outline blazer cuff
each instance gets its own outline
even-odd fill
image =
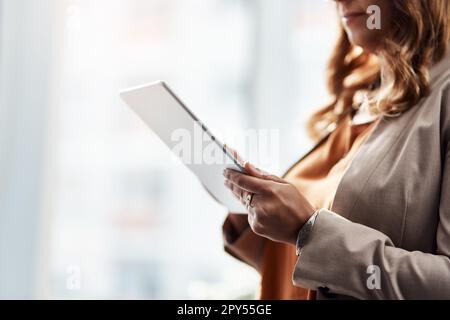
[[[345,222],[346,219],[332,212],[325,209],[321,209],[316,212],[314,220],[314,228],[311,229],[307,237],[302,244],[302,252],[297,261],[293,274],[293,281],[294,285],[316,290],[321,287],[325,287],[329,285],[322,280],[320,269],[323,269],[324,265],[332,263],[333,257],[333,252],[328,248],[322,247],[320,239],[322,237],[328,237],[332,227],[332,229],[336,228],[338,224]]]
[[[352,222],[329,210],[325,209],[319,209],[314,220],[314,226],[311,230],[302,248],[301,255],[298,257],[292,277],[293,285],[314,290],[326,289],[327,291],[344,293],[341,286],[336,284],[341,282],[345,283],[347,279],[336,279],[336,277],[340,278],[338,263],[346,257],[339,256],[341,251],[338,247],[342,245],[340,233],[348,230]]]
[[[366,290],[366,274],[365,269],[359,269],[369,261],[372,242],[381,242],[388,238],[380,232],[362,225],[353,222],[327,209],[319,209],[314,225],[298,259],[292,277],[293,285],[319,291],[323,289],[332,294],[361,297]]]

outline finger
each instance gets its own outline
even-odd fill
[[[246,169],[247,173],[253,176],[265,179],[269,174],[261,169],[257,168],[249,162],[246,162],[244,168]]]
[[[242,189],[244,189],[249,192],[256,193],[266,193],[269,189],[272,182],[270,181],[258,178],[229,169],[225,170],[225,177],[233,183]]]
[[[234,186],[233,186],[229,188],[238,201],[247,209],[247,213],[250,214],[254,214],[255,207],[254,204],[255,198],[259,195],[254,194],[252,198],[252,202],[249,206],[246,200],[246,198],[248,193],[243,189],[238,188],[240,187]],[[231,184],[227,179],[226,183]]]
[[[230,147],[226,144],[224,144],[224,148],[226,148],[238,162],[241,166],[245,166],[244,165],[246,161],[238,154],[236,150]]]
[[[253,213],[249,211],[247,216],[248,220],[248,223],[251,227],[253,225],[254,215]]]
[[[246,206],[247,206],[246,196],[247,197],[249,193],[249,192],[234,185],[228,180],[227,181],[226,179],[225,184],[231,190],[233,194],[240,202]],[[250,208],[255,209],[257,205],[261,203],[265,203],[266,202],[265,197],[266,199],[266,196],[259,194],[257,194],[253,193],[252,200],[250,204]]]
[[[274,181],[280,183],[286,183],[284,180],[261,169],[257,168],[252,164],[248,162],[246,162],[244,166],[244,169],[245,167],[247,173],[252,176],[266,180],[269,180]]]
[[[246,205],[245,196],[245,190],[240,188],[237,186],[233,184],[228,180],[225,180],[225,184],[231,191],[236,198],[244,205]]]

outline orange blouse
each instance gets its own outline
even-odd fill
[[[322,208],[331,209],[335,193],[341,178],[353,159],[359,147],[369,135],[371,131],[375,126],[376,120],[360,124],[354,124],[349,113],[337,126],[327,139],[314,150],[290,169],[284,177],[284,179],[295,185],[317,209]],[[260,292],[260,299],[315,299],[315,292],[294,286],[292,282],[292,274],[297,261],[296,250],[294,246],[266,240],[261,265],[261,274],[262,278]]]

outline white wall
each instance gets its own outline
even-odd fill
[[[42,255],[39,249],[43,238],[42,229],[42,198],[43,187],[42,183],[45,128],[49,95],[49,72],[52,59],[51,48],[52,48],[54,0],[2,0],[0,10],[0,169],[0,298],[35,298],[38,283],[36,276]]]
[[[306,151],[308,143],[299,124],[311,108],[323,104],[319,100],[324,97],[322,69],[333,37],[334,19],[327,8],[331,3],[314,0],[221,0],[160,1],[142,0],[0,0],[0,298],[71,298],[140,297],[173,295],[184,297],[204,286],[217,296],[234,297],[240,295],[241,284],[251,280],[243,266],[223,253],[220,231],[222,219],[214,202],[206,203],[204,191],[183,168],[186,178],[184,182],[193,189],[187,202],[180,205],[179,193],[186,189],[180,182],[180,174],[171,167],[168,175],[167,155],[161,156],[157,143],[150,148],[140,147],[150,142],[149,133],[120,102],[115,93],[120,88],[158,77],[170,80],[184,98],[199,110],[199,116],[213,127],[217,125],[280,130],[279,173]],[[181,247],[184,254],[203,258],[186,264],[185,272],[178,275],[185,283],[180,290],[180,281],[164,268],[168,265],[170,252],[179,252]],[[70,265],[83,266],[83,290],[69,293],[66,284],[66,267]],[[148,229],[132,228],[116,219],[138,211],[138,217],[149,218]],[[148,289],[161,268],[161,289]],[[158,180],[170,180],[157,191],[152,191]],[[196,245],[207,238],[208,248]],[[78,19],[68,19],[80,9]],[[155,242],[162,235],[171,240]],[[179,191],[169,187],[179,183]],[[216,14],[222,10],[227,10],[225,15]],[[225,119],[237,119],[235,124]],[[159,222],[163,229],[154,227]]]

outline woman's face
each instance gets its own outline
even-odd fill
[[[339,16],[342,24],[351,42],[355,45],[362,47],[365,51],[372,52],[376,52],[382,40],[389,32],[392,25],[394,8],[393,0],[335,0]]]

